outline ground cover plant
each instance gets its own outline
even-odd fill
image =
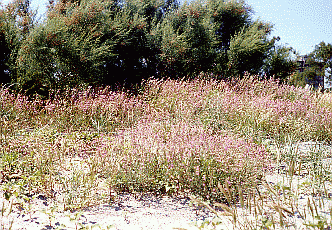
[[[9,201],[14,197],[21,199],[24,210],[30,210],[29,202],[38,195],[53,199],[59,209],[73,211],[113,200],[115,195],[120,192],[166,194],[175,196],[179,194],[192,195],[193,200],[212,209],[215,202],[222,206],[223,212],[232,215],[232,224],[239,228],[274,228],[287,226],[285,215],[296,215],[295,205],[300,191],[320,196],[322,201],[329,198],[330,167],[322,161],[330,156],[328,148],[331,139],[332,95],[281,84],[275,80],[263,80],[253,76],[246,76],[241,80],[230,82],[213,80],[213,76],[201,75],[191,80],[146,80],[137,94],[111,90],[107,88],[76,88],[61,92],[54,91],[49,100],[32,99],[25,96],[12,94],[7,86],[2,87],[0,93],[1,134],[0,139],[0,179],[5,198]],[[298,211],[303,218],[303,223],[321,230],[329,226],[330,215],[323,218],[314,200],[308,197],[307,209]],[[274,172],[291,179],[272,186],[265,182],[267,177]],[[238,203],[255,217],[241,222],[237,216],[236,207]],[[305,151],[298,147],[313,140],[313,146],[319,146]],[[304,175],[310,181],[293,184],[294,180],[300,181]],[[211,225],[218,222],[208,222],[199,226]]]

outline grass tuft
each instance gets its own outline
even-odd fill
[[[330,197],[331,168],[327,162],[331,156],[329,150],[332,134],[332,96],[328,93],[321,93],[282,84],[274,80],[258,80],[253,76],[247,76],[236,82],[226,82],[201,77],[191,80],[147,80],[137,95],[112,91],[108,88],[69,89],[63,92],[53,92],[49,100],[30,100],[21,94],[13,95],[5,86],[0,89],[0,174],[1,186],[6,198],[14,197],[27,200],[39,194],[52,199],[65,210],[73,211],[113,200],[116,193],[121,192],[166,194],[175,196],[185,194],[212,210],[222,209],[232,218],[231,223],[240,229],[246,226],[260,226],[265,229],[290,226],[291,216],[300,216],[304,225],[322,229],[330,225],[331,217],[322,215],[323,210],[330,212],[331,208],[323,205]],[[315,197],[306,197],[307,204],[300,204],[299,199],[308,194]],[[278,181],[268,182],[269,175],[277,175]],[[250,218],[240,217],[244,210],[248,211]],[[197,197],[201,197],[203,201],[197,201]],[[214,225],[220,221],[213,220]]]

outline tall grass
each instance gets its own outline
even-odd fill
[[[6,196],[29,196],[35,194],[42,194],[55,200],[67,210],[75,210],[112,199],[114,192],[149,192],[174,195],[181,193],[198,195],[206,200],[228,203],[236,203],[240,199],[239,190],[244,199],[248,199],[267,172],[273,171],[279,159],[269,143],[274,143],[278,146],[285,146],[291,137],[292,143],[314,140],[330,144],[332,132],[332,96],[304,89],[280,84],[274,80],[259,80],[253,76],[247,76],[236,82],[222,82],[200,76],[193,80],[164,80],[150,79],[145,82],[137,95],[121,92],[114,92],[107,88],[91,89],[71,89],[64,92],[53,92],[49,100],[32,100],[22,95],[12,95],[7,88],[3,87],[0,92],[0,131],[0,158],[1,184]]]

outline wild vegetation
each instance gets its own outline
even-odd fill
[[[123,1],[50,1],[44,21],[38,21],[27,0],[16,0],[0,9],[0,57],[1,77],[0,102],[0,183],[5,199],[1,210],[0,229],[9,227],[1,219],[18,205],[27,213],[34,212],[30,202],[37,196],[41,195],[56,202],[55,209],[45,211],[51,216],[54,211],[74,211],[105,202],[112,202],[117,193],[124,192],[175,196],[183,194],[216,213],[216,219],[197,224],[199,228],[223,223],[223,215],[230,215],[230,224],[239,229],[264,229],[305,226],[320,229],[331,229],[330,183],[331,169],[328,161],[331,156],[332,95],[285,84],[302,85],[331,65],[331,44],[320,43],[309,56],[310,67],[302,73],[295,73],[294,49],[278,44],[280,37],[270,37],[272,26],[268,23],[252,19],[252,9],[243,1],[194,1],[180,5],[177,1],[137,0]],[[276,175],[278,179],[272,184],[269,179]]]
[[[309,54],[304,56],[305,62],[305,67],[302,72],[296,72],[292,74],[289,78],[289,83],[304,87],[307,83],[313,85],[317,80],[317,76],[324,76],[328,77],[328,81],[331,81],[332,61],[332,44],[326,43],[323,41],[316,45],[314,50]],[[328,86],[323,88],[329,88]]]
[[[242,76],[246,72],[271,76],[284,80],[295,70],[296,66],[292,57],[294,49],[278,44],[279,38],[271,37],[272,24],[258,20],[253,20],[251,7],[242,1],[227,1],[211,0],[203,2],[195,1],[182,4],[174,0],[167,1],[157,0],[101,1],[101,0],[49,1],[48,9],[42,21],[37,19],[37,13],[31,9],[29,0],[15,0],[0,9],[0,45],[3,52],[1,58],[1,83],[17,83],[11,88],[28,95],[38,94],[47,97],[50,90],[76,86],[82,84],[94,86],[121,84],[128,87],[150,77],[178,79],[184,77],[194,77],[202,72],[211,73],[221,79]]]
[[[14,197],[30,199],[41,194],[55,201],[60,210],[76,210],[106,202],[112,202],[117,192],[142,193],[151,192],[157,195],[172,195],[183,194],[195,196],[194,200],[200,203],[198,197],[206,201],[224,204],[223,209],[240,223],[240,218],[236,219],[235,204],[239,203],[255,214],[256,222],[247,220],[245,226],[261,225],[286,226],[287,218],[283,218],[284,214],[296,216],[295,203],[299,201],[300,188],[319,199],[330,199],[330,165],[321,163],[332,153],[316,147],[330,144],[332,123],[332,95],[281,84],[276,80],[259,80],[253,76],[245,76],[242,80],[231,82],[213,80],[211,76],[201,75],[191,80],[149,79],[143,83],[139,93],[135,95],[126,92],[112,91],[108,88],[69,89],[64,92],[53,92],[50,100],[31,99],[21,94],[12,94],[6,86],[1,89],[1,116],[0,157],[1,187],[8,202]],[[273,173],[286,178],[308,178],[307,182],[298,186],[276,183],[262,189],[265,179]],[[320,215],[317,200],[313,209],[314,198],[308,198],[310,208],[299,211],[303,217],[302,222],[316,224]],[[306,141],[314,141],[314,147],[306,155],[295,145]],[[319,226],[330,226],[330,217],[319,220]],[[262,211],[270,205],[267,200],[274,201],[274,212]],[[308,218],[311,209],[315,222]],[[28,210],[26,200],[21,204]]]

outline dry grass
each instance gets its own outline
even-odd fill
[[[230,215],[235,228],[271,229],[287,226],[287,215],[301,215],[301,223],[325,230],[332,216],[324,217],[318,203],[329,198],[330,168],[320,162],[329,157],[329,152],[320,147],[308,151],[297,148],[293,144],[309,141],[325,146],[331,142],[332,99],[331,95],[279,84],[273,80],[260,81],[253,77],[247,77],[235,83],[220,82],[201,76],[192,81],[151,79],[145,82],[138,96],[122,92],[113,92],[108,89],[72,89],[60,94],[55,92],[50,100],[42,101],[37,99],[30,101],[22,95],[13,95],[4,86],[0,91],[0,157],[1,186],[8,200],[13,196],[22,198],[40,194],[53,199],[65,210],[77,210],[107,201],[112,201],[115,192],[149,192],[172,195],[183,194],[194,195],[196,202],[200,196],[204,201],[217,202],[221,208]],[[296,204],[304,187],[313,194],[320,196],[321,201],[316,201],[309,197],[306,204],[296,212]],[[282,183],[263,183],[269,175],[278,175],[282,178],[289,178]],[[306,177],[310,183],[303,182],[293,185],[294,178],[299,181]],[[241,209],[236,208],[236,204],[241,205]],[[204,226],[213,224],[207,221]],[[243,215],[240,219],[240,209]]]

